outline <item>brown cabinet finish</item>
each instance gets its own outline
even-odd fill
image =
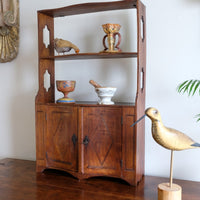
[[[132,185],[137,185],[144,174],[144,121],[132,127],[129,126],[144,114],[145,106],[146,64],[146,30],[145,23],[146,19],[145,12],[145,7],[140,0],[130,0],[128,1],[107,2],[79,4],[57,9],[42,10],[38,12],[38,23],[39,79],[39,89],[35,100],[36,116],[36,166],[37,172],[41,172],[47,168],[63,170],[80,179],[96,176],[109,176],[123,179]],[[65,60],[94,59],[116,59],[119,58],[133,58],[137,59],[137,87],[135,103],[117,103],[114,105],[101,105],[91,102],[77,102],[73,104],[64,105],[55,103],[55,62],[58,60]],[[120,10],[123,9],[137,9],[137,52],[103,53],[83,53],[58,56],[54,55],[54,18],[64,16],[104,11]],[[49,37],[50,45],[46,47],[43,42],[43,30],[46,26],[49,31]],[[44,74],[48,72],[50,76],[50,86],[47,90],[44,86]]]
[[[78,150],[77,137],[77,108],[75,107],[71,107],[67,106],[69,107],[48,107],[47,112],[47,130],[45,139],[46,147],[46,158],[47,166],[50,168],[77,171],[77,155]]]
[[[92,107],[86,108],[88,107],[80,108],[82,113],[81,136],[83,143],[83,159],[84,167],[82,172],[86,174],[103,175],[108,175],[120,177],[121,175],[121,147],[122,143],[121,140],[121,108]]]
[[[45,105],[41,105],[37,107],[36,116],[37,118],[36,123],[38,128],[36,132],[37,136],[37,171],[40,172],[47,168],[63,170],[70,173],[77,178],[82,179],[97,176],[107,176],[121,178],[132,185],[136,185],[142,179],[142,174],[137,180],[137,170],[141,168],[136,161],[136,158],[143,157],[143,154],[139,153],[136,154],[136,145],[142,136],[136,134],[134,128],[130,126],[135,119],[135,110],[134,106],[97,106],[99,105],[92,106],[75,104],[70,106],[59,105],[55,104]]]

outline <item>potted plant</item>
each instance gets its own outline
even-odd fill
[[[196,80],[192,79],[191,80],[187,80],[180,84],[177,88],[178,93],[182,93],[182,94],[186,93],[189,95],[187,96],[192,96],[196,93],[198,93],[199,96],[200,94],[200,80]],[[197,117],[197,121],[200,121],[200,114],[197,114],[196,117]]]

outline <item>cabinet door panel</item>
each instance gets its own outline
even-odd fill
[[[88,144],[83,144],[84,155],[84,173],[90,174],[119,176],[121,172],[121,163],[120,165],[121,159],[121,108],[106,108],[104,107],[100,108],[94,107],[92,108],[83,108],[83,116],[82,131],[82,135],[83,143],[85,143],[84,139],[87,137],[89,141],[88,140]]]
[[[49,108],[47,112],[47,124],[46,147],[46,158],[48,167],[52,168],[63,169],[77,170],[77,151],[78,147],[77,136],[77,108],[71,107],[63,107],[61,108]]]

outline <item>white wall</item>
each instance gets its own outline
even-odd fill
[[[165,125],[181,130],[196,140],[200,142],[199,123],[195,123],[194,115],[200,112],[198,108],[200,96],[189,98],[185,95],[177,94],[176,89],[177,85],[184,80],[192,78],[199,79],[200,31],[200,1],[196,0],[172,0],[166,1],[154,0],[150,1],[144,0],[147,8],[147,96],[146,107],[152,106],[157,107],[160,111]],[[18,57],[10,63],[0,64],[0,89],[1,93],[0,104],[0,157],[9,157],[35,160],[35,138],[34,99],[37,92],[38,84],[38,72],[37,65],[38,61],[37,50],[37,16],[36,11],[42,9],[66,6],[74,3],[82,3],[86,1],[82,0],[67,0],[63,1],[51,0],[34,1],[20,0],[20,47]],[[116,94],[115,100],[119,100],[128,101],[134,99],[134,89],[135,79],[130,75],[136,72],[131,66],[135,64],[135,59],[124,59],[120,60],[102,60],[80,61],[58,62],[56,66],[56,79],[73,79],[77,80],[77,87],[72,96],[78,100],[97,100],[96,95],[88,82],[92,78],[105,85],[117,86],[118,90]],[[135,41],[133,33],[135,26],[130,29],[132,15],[129,11],[127,15],[120,11],[118,16],[114,13],[110,15],[112,17],[93,15],[89,17],[86,15],[84,20],[70,18],[62,20],[62,24],[66,24],[66,29],[58,23],[58,28],[55,36],[64,38],[72,41],[80,47],[82,51],[98,51],[102,50],[102,46],[101,41],[104,34],[100,26],[103,23],[109,22],[120,23],[122,26],[122,42],[121,46],[124,51],[133,50],[131,46],[135,46]],[[151,127],[150,120],[146,118],[146,161],[145,166],[146,174],[160,176],[168,176],[169,172],[169,166],[170,152],[164,149],[155,143],[151,136]],[[190,150],[175,153],[174,173],[174,177],[184,179],[200,181],[200,159],[199,161],[200,150]],[[56,99],[62,94],[56,93]],[[88,0],[88,2],[94,2],[94,0]],[[79,30],[75,32],[72,30]]]

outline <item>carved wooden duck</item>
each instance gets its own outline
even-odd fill
[[[199,148],[200,146],[200,144],[194,141],[189,137],[183,133],[177,130],[170,128],[168,128],[163,125],[159,111],[155,108],[148,108],[147,110],[146,108],[145,114],[151,119],[152,123],[152,135],[155,141],[162,146],[170,150],[175,150],[177,151],[182,150],[195,148]]]
[[[61,53],[65,54],[63,53],[68,52],[72,49],[74,49],[75,53],[79,53],[79,51],[80,51],[78,47],[69,41],[57,38],[55,39],[54,40],[54,44],[55,50],[59,53],[57,54]]]

